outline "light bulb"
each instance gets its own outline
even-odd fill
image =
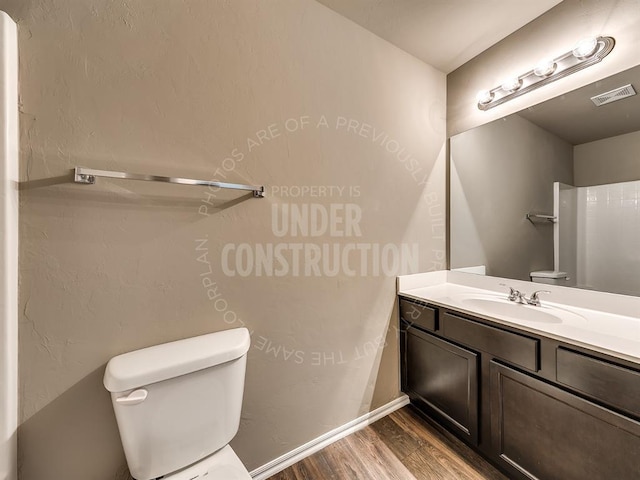
[[[509,93],[513,92],[517,90],[521,87],[522,83],[521,79],[518,77],[511,77],[504,80],[501,85],[501,88],[505,91]]]
[[[489,103],[493,100],[494,96],[494,95],[491,91],[487,90],[483,90],[479,92],[478,93],[476,97],[477,102],[484,105]]]
[[[549,58],[546,58],[539,61],[534,68],[534,74],[539,77],[546,77],[552,74],[556,69],[557,65],[553,59]]]
[[[584,59],[589,57],[593,55],[596,51],[598,47],[598,40],[594,37],[589,37],[579,41],[573,48],[572,53],[576,58],[580,59]]]

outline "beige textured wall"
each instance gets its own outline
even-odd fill
[[[447,129],[450,136],[505,116],[626,69],[638,64],[638,46],[640,42],[640,0],[565,0],[558,5],[448,75],[447,80]],[[492,88],[501,83],[504,78],[529,71],[540,58],[553,57],[570,50],[578,40],[589,35],[609,35],[615,38],[616,46],[603,62],[487,111],[477,109],[476,96],[479,91]]]
[[[451,269],[485,264],[488,275],[527,280],[531,271],[554,269],[553,225],[549,223],[533,223],[524,218],[527,212],[553,214],[553,182],[573,183],[573,149],[570,144],[517,115],[511,116],[470,130],[452,137],[450,149],[451,160],[450,189]]]
[[[576,186],[587,186],[640,180],[640,131],[639,131],[574,146],[574,178]]]
[[[421,271],[444,267],[445,76],[312,0],[210,0],[129,2],[124,0],[3,0],[0,4],[19,24],[21,112],[20,395],[21,399],[20,466],[22,480],[107,480],[126,477],[125,463],[108,395],[101,383],[105,364],[113,355],[158,343],[243,325],[252,331],[241,431],[232,444],[250,470],[398,396],[398,367],[394,312],[395,270],[375,276],[373,260],[366,259],[367,272],[341,267],[337,275],[263,275],[231,276],[222,256],[224,245],[293,243],[322,244],[406,245],[418,259],[414,267]],[[267,199],[248,199],[232,192],[207,197],[206,190],[104,179],[94,187],[69,184],[68,171],[75,166],[217,179],[267,185]],[[275,221],[284,208],[306,208],[351,211],[352,229],[340,236],[344,223],[319,236],[278,236]],[[286,197],[283,187],[338,186],[331,196]],[[353,254],[349,262],[363,266]],[[382,350],[385,337],[392,343]]]

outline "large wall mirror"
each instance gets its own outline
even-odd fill
[[[532,275],[550,279],[542,280],[570,286],[631,295],[640,295],[640,66],[638,66],[509,116],[452,137],[450,144],[450,268],[529,281]],[[603,104],[597,107],[591,97],[598,97]],[[616,93],[604,95],[621,87]]]

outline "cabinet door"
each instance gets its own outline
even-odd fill
[[[640,478],[640,423],[541,381],[492,361],[491,366],[491,413],[493,444],[496,453],[507,468],[523,477],[532,479],[591,480],[631,480]]]
[[[408,328],[406,332],[406,384],[407,392],[416,405],[430,415],[440,420],[459,432],[473,444],[478,444],[478,355],[475,353],[413,328]]]

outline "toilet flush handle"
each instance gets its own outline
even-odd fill
[[[144,389],[138,389],[125,396],[117,398],[116,401],[118,404],[125,405],[136,405],[142,403],[146,399],[148,395],[148,391]]]

